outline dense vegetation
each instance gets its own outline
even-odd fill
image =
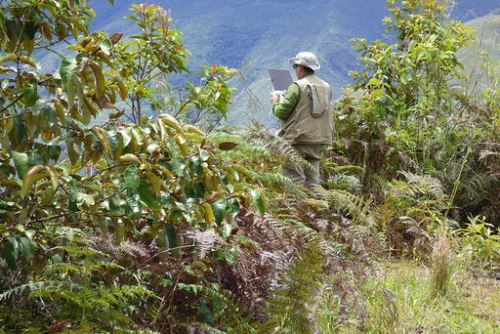
[[[466,94],[466,77],[456,52],[473,42],[472,30],[446,16],[446,6],[439,0],[388,1],[387,29],[397,36],[397,42],[355,40],[362,69],[353,73],[355,84],[347,88],[335,108],[336,142],[326,149],[322,164],[323,188],[311,190],[297,186],[279,174],[279,165],[289,158],[303,163],[287,144],[257,125],[242,129],[220,127],[232,98],[228,80],[236,71],[221,65],[204,66],[199,72],[201,85],[174,86],[168,83],[171,73],[185,72],[188,53],[166,10],[156,5],[133,5],[131,19],[140,32],[132,36],[90,31],[89,24],[94,13],[85,1],[53,0],[0,1],[0,250],[0,324],[4,333],[432,333],[493,333],[499,329],[499,284],[493,278],[500,272],[500,191],[500,118],[498,76],[485,53],[481,68],[489,84],[477,95]],[[46,73],[36,59],[46,51],[61,59],[56,73]],[[158,112],[154,118],[144,115],[145,108]],[[54,46],[67,44],[63,55]]]

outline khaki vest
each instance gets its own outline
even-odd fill
[[[333,119],[331,103],[331,90],[329,84],[319,78],[315,75],[310,75],[294,82],[300,87],[301,95],[296,107],[289,118],[282,122],[282,126],[279,135],[292,144],[331,144],[333,140]]]

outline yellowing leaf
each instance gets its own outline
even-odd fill
[[[203,131],[196,127],[192,125],[189,124],[184,126],[184,130],[187,132],[193,133],[203,137],[207,135],[203,132]]]
[[[119,94],[122,100],[124,100],[126,99],[128,95],[128,91],[126,87],[120,80],[116,80],[115,83],[117,86],[119,90]]]
[[[185,138],[181,136],[176,136],[175,140],[183,155],[183,156],[187,156],[189,154],[189,150],[187,145],[186,142]]]
[[[158,194],[159,193],[161,192],[161,179],[157,175],[152,172],[149,171],[144,173],[145,175],[148,179],[152,187],[154,192]]]
[[[36,180],[35,179],[35,178],[39,172],[45,171],[45,166],[40,165],[36,165],[29,169],[24,178],[23,183],[21,190],[21,195],[22,197],[26,197],[30,190],[32,185]]]
[[[8,117],[10,118],[6,118],[2,123],[3,128],[4,126],[4,136],[7,137],[7,136],[13,129],[15,124],[14,119],[14,117]]]
[[[173,115],[165,114],[163,114],[159,116],[159,117],[163,123],[173,128],[180,133],[184,133],[184,131],[182,127],[175,117],[171,116]]]
[[[200,135],[196,133],[190,133],[184,132],[183,136],[187,139],[197,142],[199,142],[204,141],[202,140],[206,138],[205,137]]]
[[[53,198],[57,189],[58,185],[58,180],[56,175],[52,169],[48,167],[46,167],[46,171],[48,172],[50,178],[51,184],[51,188],[45,191],[40,204],[44,205],[48,204]]]
[[[61,103],[58,99],[54,99],[53,102],[55,112],[61,124],[65,125],[65,112],[63,107]]]
[[[130,153],[123,154],[125,155],[120,156],[119,160],[122,162],[133,162],[140,163],[140,159],[134,154]]]
[[[37,65],[34,59],[30,57],[24,55],[19,57],[20,62],[26,63],[27,64],[31,66],[36,68],[37,66]]]
[[[99,140],[104,151],[110,154],[112,153],[108,138],[105,130],[101,128],[96,126],[97,127],[92,128],[92,130]]]
[[[155,166],[160,172],[170,180],[174,180],[175,178],[174,174],[169,170],[165,167],[160,165]]]
[[[9,53],[5,55],[4,54],[1,58],[0,56],[0,64],[3,63],[10,61],[16,61],[17,59],[17,55],[13,53]]]
[[[95,62],[90,62],[89,64],[93,71],[95,76],[96,86],[96,97],[99,98],[103,96],[104,96],[106,88],[106,82],[100,65]]]
[[[28,194],[33,184],[38,180],[49,175],[51,182],[52,188],[49,190],[51,193],[50,199],[56,191],[58,184],[58,180],[56,175],[53,170],[48,167],[41,165],[37,165],[30,168],[24,177],[22,186],[21,191],[21,196],[25,198]]]
[[[84,104],[90,114],[95,117],[96,116],[98,111],[97,110],[90,99],[86,96],[82,96]]]
[[[215,218],[213,210],[210,204],[206,203],[205,202],[202,206],[204,210],[204,214],[206,223],[210,226],[212,226],[215,222]]]
[[[234,164],[233,163],[232,168],[239,173],[244,175],[246,177],[250,177],[251,175],[250,171],[244,167],[240,165]]]

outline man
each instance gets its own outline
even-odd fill
[[[297,183],[309,186],[320,185],[320,175],[319,170],[322,145],[331,144],[333,139],[333,124],[331,102],[331,90],[329,84],[317,77],[315,72],[321,68],[317,58],[312,52],[301,52],[289,60],[295,70],[298,80],[291,84],[283,98],[278,92],[273,92],[271,98],[273,105],[273,114],[281,120],[282,124],[279,135],[292,145],[296,152],[310,164],[312,168],[296,162],[290,161],[282,166],[282,174]]]

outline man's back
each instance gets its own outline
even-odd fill
[[[306,76],[294,82],[300,87],[300,97],[294,110],[288,119],[283,120],[280,135],[291,144],[331,144],[333,137],[333,120],[331,108],[331,90],[329,84],[313,74]]]

